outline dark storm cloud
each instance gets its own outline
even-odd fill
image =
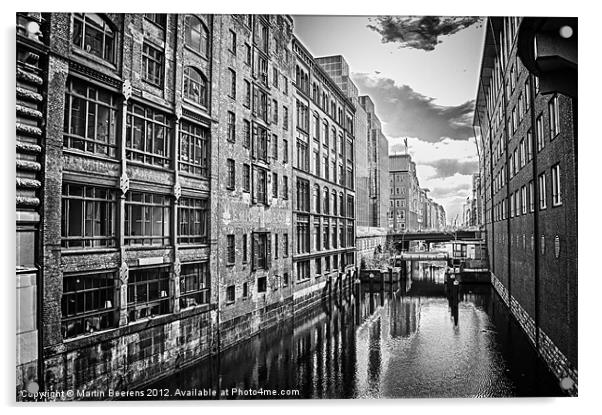
[[[451,35],[463,29],[465,29],[481,21],[481,17],[448,17],[426,16],[417,17],[415,16],[380,16],[370,19],[371,24],[367,25],[367,27],[377,32],[381,35],[383,44],[391,42],[398,43],[401,48],[411,48],[428,51],[434,50],[437,44],[441,43],[440,36],[444,36]]]
[[[441,159],[430,162],[422,163],[423,164],[434,167],[436,172],[432,178],[444,178],[454,176],[455,174],[466,175],[470,175],[478,171],[478,161],[462,161],[455,159]]]
[[[429,142],[438,142],[447,137],[456,140],[466,140],[474,135],[472,127],[472,117],[474,109],[474,99],[457,106],[442,106],[434,103],[434,98],[428,97],[416,92],[409,85],[397,86],[393,80],[388,78],[373,78],[364,73],[352,75],[361,92],[370,96],[374,102],[379,117],[385,122],[384,133],[389,136],[396,137],[411,136]]]

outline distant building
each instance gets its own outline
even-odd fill
[[[375,111],[375,107],[373,102],[369,96],[360,96],[359,99],[360,104],[367,113],[368,125],[368,143],[367,147],[369,174],[369,186],[368,191],[370,215],[370,226],[384,228],[387,226],[387,214],[389,207],[389,188],[388,183],[389,177],[389,158],[388,139],[383,135],[381,123]]]
[[[389,156],[389,173],[390,201],[388,215],[388,231],[393,232],[428,230],[439,230],[445,227],[445,211],[443,207],[427,196],[429,190],[421,188],[416,173],[416,166],[409,154],[395,154]]]
[[[319,298],[321,292],[332,276],[348,275],[356,265],[355,225],[355,104],[331,78],[300,41],[295,36],[292,46],[295,63],[295,79],[294,90],[295,104],[293,156],[294,178],[293,187],[293,265],[295,269],[295,302],[307,301]]]
[[[375,199],[374,188],[371,184],[375,176],[374,169],[374,163],[369,160],[374,153],[373,147],[369,145],[370,138],[369,115],[361,103],[357,87],[351,79],[348,64],[342,55],[315,58],[315,60],[351,101],[355,107],[354,127],[355,139],[355,168],[356,212],[356,243],[358,259],[358,263],[370,263],[374,258],[374,254],[383,250],[386,242],[386,226],[377,218],[378,210],[373,206],[387,202],[382,202],[383,197],[388,196],[388,181],[380,182],[381,189],[376,193],[381,194],[380,199]],[[375,117],[374,113],[370,114],[370,118]]]

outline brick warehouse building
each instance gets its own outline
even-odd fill
[[[493,285],[506,301],[538,351],[559,379],[568,378],[574,382],[570,393],[576,393],[577,371],[577,235],[576,100],[560,93],[542,93],[539,78],[528,71],[517,55],[520,18],[488,18],[474,122],[481,153],[481,192]]]
[[[335,284],[339,285],[348,278],[355,265],[355,159],[354,118],[355,106],[324,70],[297,38],[293,38],[292,49],[295,60],[295,123],[293,151],[294,186],[293,203],[293,265],[296,274],[294,301],[300,307],[314,303],[319,299],[321,291]]]
[[[316,59],[332,80],[336,83],[351,101],[355,107],[354,125],[355,149],[355,188],[357,196],[355,213],[357,261],[360,267],[365,266],[374,267],[379,258],[378,253],[382,252],[386,244],[386,229],[384,225],[372,226],[375,221],[374,216],[378,214],[377,209],[371,209],[374,197],[370,195],[370,161],[375,155],[374,148],[370,143],[371,138],[368,121],[368,113],[360,102],[359,90],[351,78],[349,65],[342,55],[320,57]],[[388,160],[388,151],[376,153],[377,160],[375,164],[383,168]],[[377,184],[381,186],[380,195],[388,195],[388,188],[389,184],[385,181],[381,181]],[[369,102],[373,106],[370,99],[365,96],[363,103]],[[370,116],[376,118],[375,113]],[[370,146],[371,152],[367,151]]]
[[[353,106],[292,34],[293,22],[289,16],[266,15],[52,14],[27,13],[17,15],[17,213],[18,342],[30,347],[19,347],[17,366],[17,391],[36,380],[44,390],[120,389],[144,384],[176,368],[231,345],[319,301],[327,284],[336,284],[351,273],[355,265],[355,223]],[[310,82],[322,91],[319,97],[309,92]],[[311,191],[318,186],[318,205]]]
[[[290,157],[293,126],[291,112],[294,107],[292,79],[295,62],[291,50],[293,20],[289,16],[253,15],[238,16],[222,15],[214,18],[219,21],[219,29],[214,30],[214,54],[223,67],[215,72],[221,78],[215,88],[220,91],[215,116],[218,131],[213,153],[217,160],[212,172],[215,176],[214,188],[218,190],[212,200],[217,226],[217,249],[216,258],[220,283],[219,292],[221,338],[224,345],[242,340],[278,319],[292,314],[292,280],[291,242],[293,231],[291,212],[292,206],[291,185],[293,178],[292,161]]]

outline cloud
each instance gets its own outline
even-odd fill
[[[448,17],[426,16],[417,17],[415,16],[380,16],[370,19],[371,24],[367,25],[367,27],[379,33],[383,43],[398,43],[400,48],[410,48],[428,51],[434,50],[437,45],[442,42],[438,37],[451,35],[469,27],[482,21],[480,17]]]
[[[463,161],[456,159],[441,159],[425,164],[431,166],[435,169],[435,175],[431,178],[443,178],[452,176],[456,174],[467,175],[471,175],[474,173],[478,172],[478,160]]]
[[[437,200],[451,198],[459,197],[464,200],[466,196],[468,196],[471,186],[469,183],[461,183],[454,186],[449,186],[437,187],[433,188],[429,194],[433,199]]]
[[[420,94],[407,85],[397,86],[394,80],[363,73],[357,73],[351,75],[362,94],[370,95],[375,104],[377,114],[383,123],[383,131],[386,135],[396,137],[412,136],[428,142],[438,142],[448,137],[454,140],[466,140],[474,135],[472,127],[472,118],[474,110],[474,99],[457,106],[442,106],[435,103],[435,99]]]

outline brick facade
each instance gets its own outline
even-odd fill
[[[310,75],[326,86],[344,116],[312,106],[344,139],[340,152],[323,151],[336,165],[337,174],[328,179],[300,168],[294,148],[301,133],[310,133],[298,124],[296,101],[307,100],[294,73],[306,50],[293,36],[292,17],[283,15],[33,14],[18,15],[20,64],[17,71],[18,229],[24,231],[18,251],[23,257],[23,270],[17,270],[20,320],[19,353],[17,364],[17,396],[34,381],[51,391],[93,391],[101,385],[117,389],[140,386],[248,338],[270,326],[313,307],[349,281],[355,266],[355,219],[353,106],[317,64]],[[336,246],[311,257],[310,278],[299,278],[296,263],[309,259],[299,256],[295,231],[298,176],[336,192],[339,210],[314,216],[336,224]],[[315,260],[330,262],[329,273],[315,274]],[[42,37],[33,31],[32,21],[39,25]]]
[[[575,100],[561,94],[542,94],[538,87],[538,78],[527,70],[517,56],[517,35],[520,18],[489,18],[474,122],[477,132],[477,139],[482,150],[480,187],[491,268],[497,282],[493,284],[507,298],[512,298],[511,309],[554,373],[559,377],[570,376],[576,384],[577,376],[577,208]],[[563,371],[557,369],[557,361],[562,361]]]

